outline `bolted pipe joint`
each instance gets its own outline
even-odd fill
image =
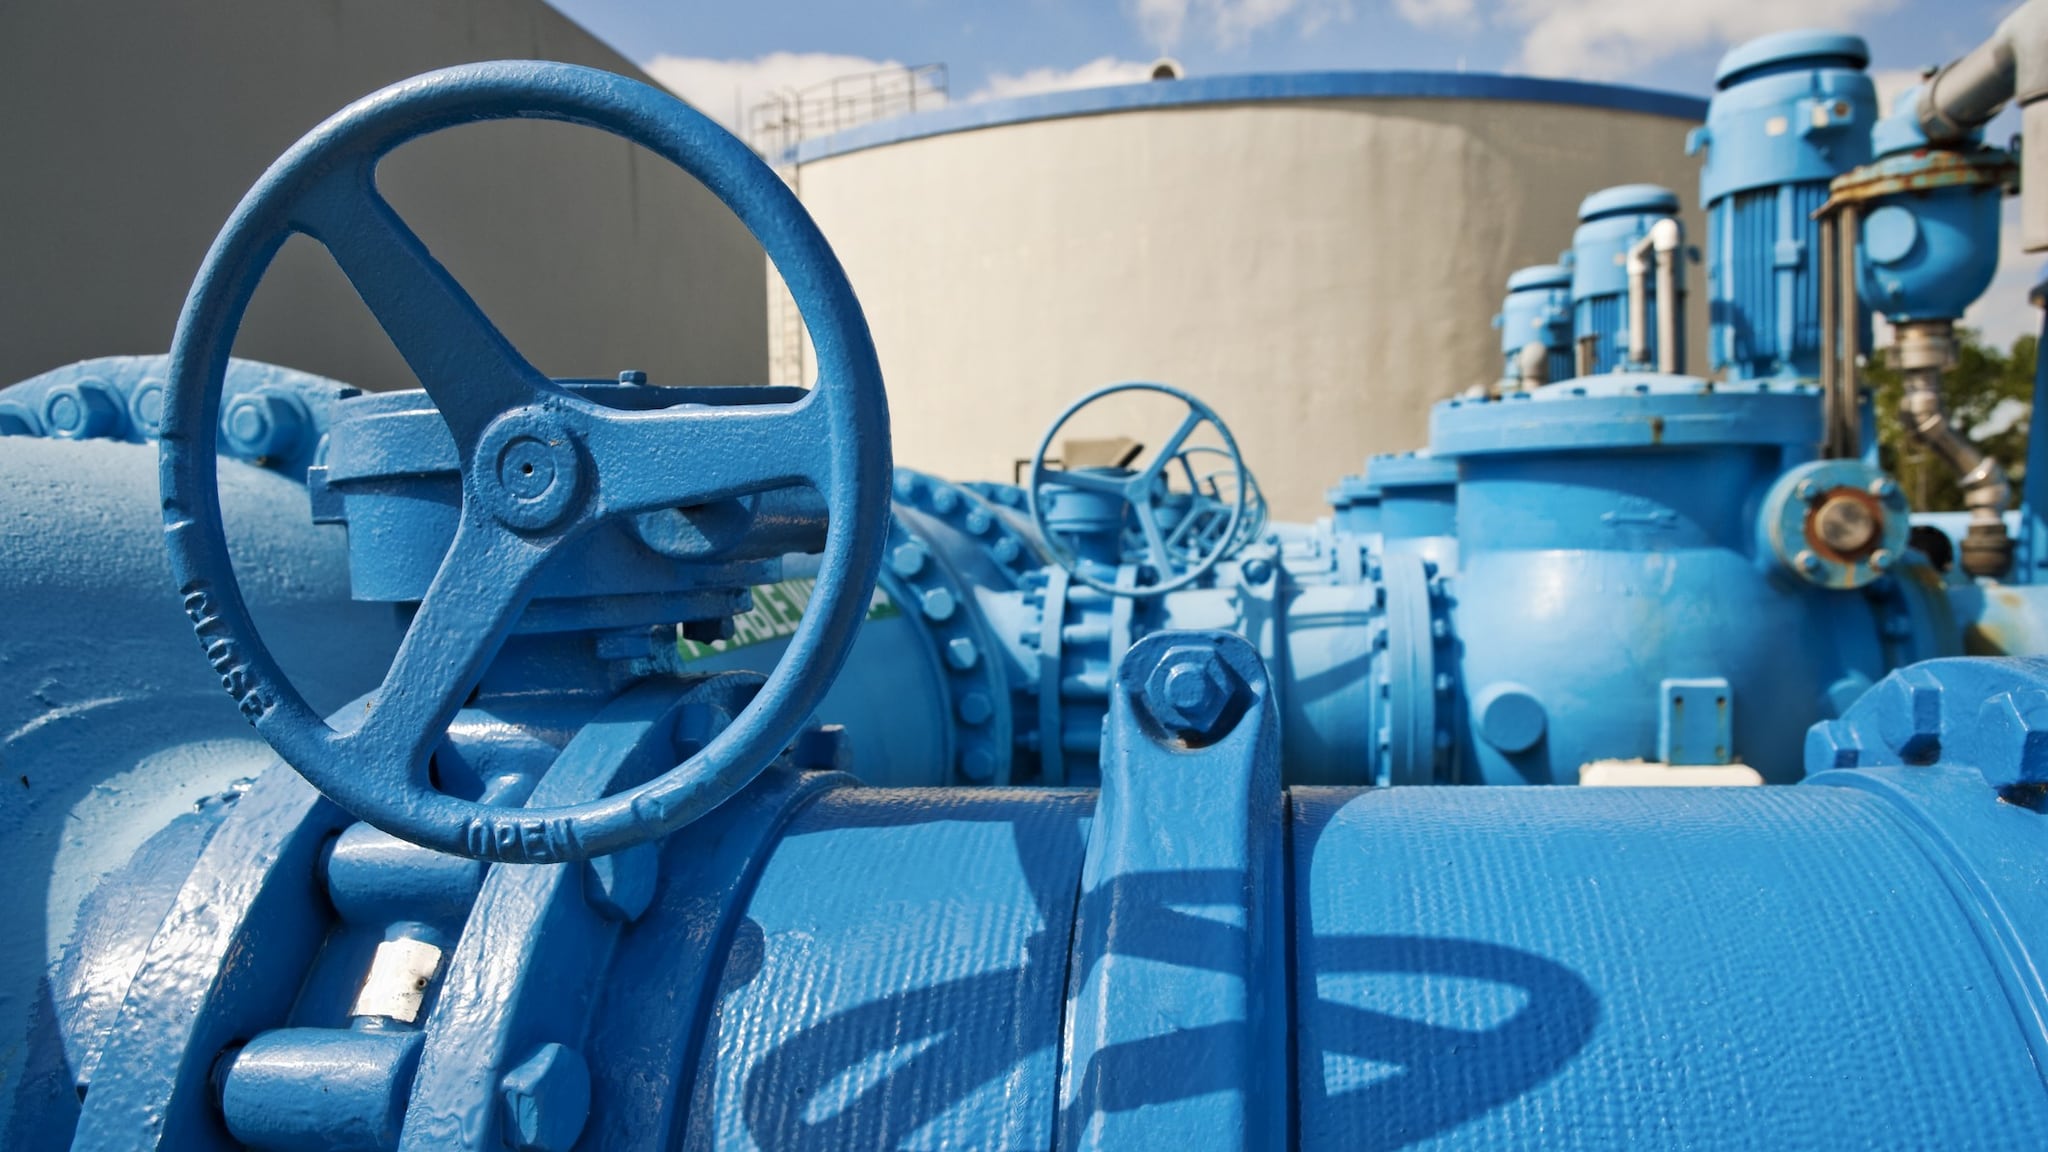
[[[1118,674],[1124,690],[1130,693],[1134,711],[1154,740],[1187,750],[1213,744],[1228,736],[1265,691],[1264,669],[1258,656],[1241,637],[1219,633],[1158,633],[1138,643],[1125,658]]]
[[[1979,710],[1979,769],[2004,800],[2039,810],[2048,791],[2048,692],[2038,688],[2002,693],[1986,701]]]

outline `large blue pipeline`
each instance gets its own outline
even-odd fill
[[[1130,459],[1056,467],[1088,395],[1046,429],[1024,484],[957,483],[892,465],[883,381],[853,290],[801,205],[746,147],[679,102],[624,78],[563,65],[511,62],[440,71],[364,98],[287,151],[229,219],[190,292],[170,356],[89,361],[0,391],[6,575],[20,623],[3,641],[13,918],[37,926],[0,964],[0,1147],[27,1149],[1851,1147],[2038,1147],[2048,1142],[2048,662],[2038,578],[2048,460],[2015,485],[1948,421],[1940,396],[1955,320],[1987,287],[2015,162],[1975,130],[2047,55],[2035,5],[1881,119],[1856,37],[1791,33],[1730,52],[1704,130],[1710,354],[1724,379],[1685,374],[1688,253],[1672,191],[1633,185],[1589,196],[1565,260],[1515,275],[1499,320],[1503,375],[1436,407],[1429,444],[1338,481],[1324,521],[1275,522],[1221,412],[1169,385],[1122,384],[1175,410]],[[563,119],[627,139],[700,178],[756,234],[804,313],[822,368],[811,390],[547,379],[522,358],[376,192],[376,160],[424,133],[507,116]],[[245,306],[277,246],[296,233],[328,248],[423,386],[381,395],[228,356]],[[1948,564],[1873,453],[1871,427],[1894,418],[1959,471],[1970,506]],[[1901,413],[1873,413],[1858,375],[1873,313],[1893,324],[1910,381]]]

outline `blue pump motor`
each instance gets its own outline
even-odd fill
[[[1684,248],[1676,217],[1680,205],[1676,194],[1659,186],[1636,184],[1605,189],[1588,196],[1582,203],[1569,257],[1574,339],[1578,348],[1576,376],[1609,372],[1626,367],[1641,370],[1657,367],[1663,354],[1678,371],[1683,365],[1683,323],[1658,324],[1658,308],[1676,309],[1682,300]],[[1630,359],[1631,326],[1641,324],[1642,356]],[[1676,300],[1660,301],[1658,279],[1677,285]],[[1676,334],[1675,346],[1666,352],[1660,346],[1660,326]],[[1641,295],[1642,314],[1632,316],[1631,283]],[[1659,277],[1656,260],[1672,262],[1667,276]],[[1662,252],[1650,251],[1654,240],[1662,240]]]
[[[1503,361],[1502,380],[1523,387],[1567,379],[1575,374],[1573,338],[1572,270],[1562,265],[1538,265],[1517,270],[1508,277],[1506,297],[1494,322],[1500,332]],[[1530,379],[1531,373],[1525,369],[1525,357],[1541,357],[1541,379]]]
[[[1711,363],[1735,379],[1819,377],[1822,352],[1822,323],[1818,307],[1822,258],[1815,215],[1829,198],[1829,181],[1871,159],[1871,131],[1878,113],[1874,86],[1865,72],[1870,52],[1861,37],[1836,33],[1797,30],[1761,38],[1730,51],[1719,64],[1706,124],[1690,135],[1687,150],[1704,154],[1700,194],[1708,215],[1707,274]],[[1869,347],[1868,313],[1853,317],[1863,347]]]

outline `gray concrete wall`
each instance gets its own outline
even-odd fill
[[[1229,421],[1278,514],[1295,520],[1320,514],[1324,490],[1371,453],[1411,449],[1426,441],[1429,404],[1499,375],[1498,335],[1490,326],[1511,270],[1553,260],[1569,243],[1581,198],[1618,183],[1658,182],[1681,192],[1689,238],[1702,243],[1705,224],[1695,205],[1698,164],[1683,154],[1685,120],[1577,106],[1473,100],[1355,99],[1182,107],[1013,124],[911,140],[815,160],[796,170],[798,191],[845,263],[871,323],[889,388],[897,460],[954,478],[1008,478],[1061,407],[1091,387],[1123,379],[1158,379],[1203,396]],[[1690,348],[1704,349],[1704,309],[1692,308]],[[1113,419],[1069,432],[1100,435],[1116,430]],[[1695,304],[1704,290],[1696,267],[1690,280]]]
[[[215,233],[252,182],[294,139],[350,101],[386,84],[442,65],[501,58],[559,59],[645,78],[627,61],[538,0],[9,0],[0,6],[0,350],[0,385],[88,356],[165,351],[190,281]],[[511,339],[546,373],[602,376],[641,367],[659,384],[760,383],[766,374],[763,259],[746,231],[691,178],[649,154],[587,128],[526,123],[467,126],[407,145],[382,166],[381,184],[390,200]],[[251,308],[235,352],[374,388],[412,387],[410,375],[322,249],[296,238],[280,256]]]

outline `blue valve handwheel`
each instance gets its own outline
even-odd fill
[[[1259,537],[1266,524],[1268,509],[1254,474],[1238,465],[1225,450],[1211,445],[1196,445],[1183,448],[1177,461],[1187,477],[1191,491],[1207,496],[1218,510],[1228,506],[1223,491],[1223,482],[1245,486],[1245,513],[1234,536],[1223,552],[1223,559],[1229,559]],[[1193,458],[1199,456],[1223,457],[1226,468],[1221,471],[1197,473]],[[1208,532],[1204,537],[1212,537],[1220,533]]]
[[[552,862],[604,854],[659,837],[694,820],[743,787],[784,749],[814,711],[850,648],[871,597],[888,524],[891,462],[885,394],[866,322],[837,259],[789,188],[739,140],[676,98],[616,74],[563,64],[517,61],[455,67],[398,83],[346,107],[285,152],[244,198],[210,249],[179,319],[163,406],[160,475],[171,567],[203,648],[245,716],[282,757],[335,802],[388,833],[446,852],[499,861]],[[814,337],[820,380],[792,404],[626,411],[603,407],[558,388],[520,355],[383,199],[374,184],[377,161],[408,141],[453,126],[499,119],[565,120],[619,136],[680,166],[716,195],[757,238],[789,287]],[[339,732],[310,709],[262,643],[236,584],[221,523],[215,456],[224,369],[247,304],[275,254],[291,235],[304,234],[328,249],[442,413],[460,456],[463,498],[459,526],[391,667],[359,726]],[[501,808],[446,795],[429,782],[428,758],[530,600],[537,571],[600,521],[802,483],[818,490],[830,519],[816,592],[784,658],[751,704],[695,757],[648,782],[597,801],[554,808]]]
[[[1099,388],[1071,404],[1050,424],[1032,458],[1027,492],[1032,521],[1053,560],[1083,584],[1111,595],[1149,597],[1187,586],[1209,572],[1230,550],[1246,511],[1246,470],[1234,438],[1220,417],[1199,399],[1175,387],[1151,382],[1124,382]],[[1107,396],[1134,391],[1154,392],[1178,399],[1189,409],[1178,428],[1144,468],[1126,477],[1047,468],[1047,456],[1061,429],[1080,411]],[[1237,480],[1229,518],[1212,545],[1191,561],[1180,560],[1160,529],[1154,510],[1165,491],[1164,470],[1181,455],[1188,438],[1204,423],[1214,426]],[[1045,520],[1044,488],[1052,483],[1117,497],[1129,506],[1146,541],[1146,553],[1155,577],[1151,582],[1125,587],[1092,574]]]

